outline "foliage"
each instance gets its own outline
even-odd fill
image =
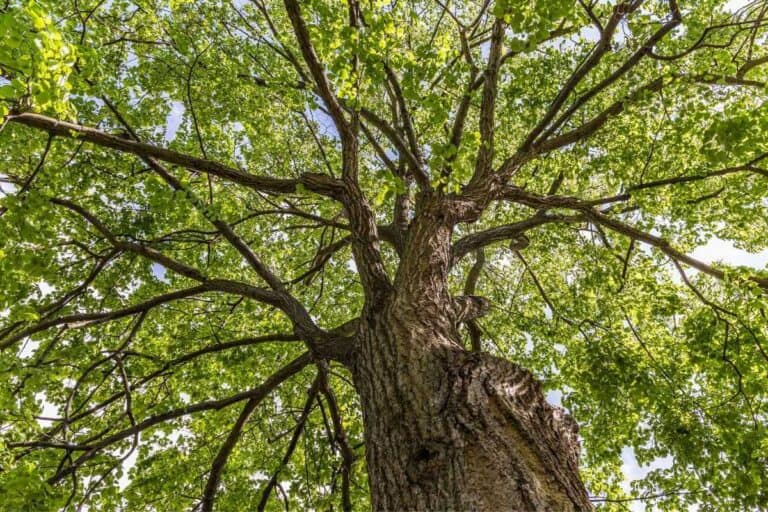
[[[768,507],[768,378],[767,270],[704,264],[685,255],[715,237],[752,252],[768,250],[768,111],[767,4],[753,1],[735,11],[725,1],[468,1],[307,0],[299,3],[316,54],[346,120],[360,120],[359,186],[379,227],[381,260],[391,276],[399,263],[395,221],[405,199],[415,200],[419,187],[457,198],[476,189],[479,155],[493,147],[491,163],[509,188],[489,199],[480,218],[456,226],[454,249],[474,240],[451,269],[452,292],[460,296],[479,249],[486,255],[476,292],[492,300],[491,314],[479,320],[483,349],[522,364],[558,392],[581,426],[583,478],[604,510],[625,510],[626,500],[641,499],[652,510],[756,510]],[[203,0],[0,1],[0,292],[0,492],[5,510],[73,510],[86,501],[90,510],[187,510],[199,505],[214,459],[237,421],[245,402],[193,412],[136,430],[145,419],[253,389],[305,351],[296,319],[270,300],[282,293],[248,256],[248,245],[320,329],[330,331],[358,316],[366,299],[353,215],[308,174],[336,183],[343,165],[341,125],[306,61],[284,2]],[[341,507],[344,467],[351,468],[350,498],[356,510],[368,508],[362,425],[355,391],[342,364],[303,367],[259,403],[226,461],[215,502],[218,511],[254,509],[277,474],[266,509],[329,509]],[[631,447],[641,463],[673,461],[625,487],[620,455]],[[505,26],[494,92],[485,88],[494,23]],[[201,160],[172,160],[117,143],[135,139]],[[112,141],[41,121],[34,125],[30,113],[94,128]],[[495,93],[492,129],[483,128],[484,94]],[[298,423],[303,428],[293,455],[282,462]],[[531,244],[517,252],[507,246],[524,232]],[[190,294],[153,303],[155,297],[195,288]],[[488,229],[512,225],[509,236],[493,237]],[[98,449],[90,448],[118,432],[130,433]],[[350,23],[350,4],[360,9],[359,24]],[[214,280],[243,283],[251,288],[235,290]],[[544,220],[529,228],[513,228],[530,218]],[[90,313],[125,311],[124,315],[95,318]],[[332,392],[318,392],[317,371]],[[344,450],[353,452],[355,464],[345,464]]]

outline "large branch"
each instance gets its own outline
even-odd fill
[[[499,69],[501,64],[502,50],[504,35],[504,26],[501,20],[496,20],[493,26],[491,42],[485,76],[480,110],[479,127],[481,144],[478,150],[471,182],[481,181],[492,172],[492,168],[494,155],[495,119],[496,102],[498,89]]]
[[[470,296],[475,295],[478,281],[481,275],[486,261],[484,249],[480,248],[475,251],[475,261],[467,275],[464,287],[464,296]],[[475,319],[470,319],[465,322],[468,333],[470,338],[471,348],[473,352],[480,352],[482,348],[481,329]]]
[[[176,191],[184,192],[191,202],[200,212],[224,237],[243,257],[254,270],[272,289],[285,295],[287,299],[292,299],[277,276],[267,267],[244,240],[236,234],[232,226],[213,215],[208,207],[196,197],[194,193],[177,179],[155,158],[151,156],[143,156],[142,158],[150,167],[157,174],[172,188]],[[107,98],[103,97],[105,102],[136,143],[140,142],[137,134],[127,122],[116,107]]]
[[[344,140],[356,137],[351,128],[350,124],[344,116],[344,111],[335,94],[312,44],[306,24],[301,15],[299,4],[298,0],[285,0],[284,4],[289,18],[292,24],[300,50],[309,69],[319,94],[327,108],[340,136]]]
[[[423,165],[423,157],[422,157],[411,115],[401,87],[399,78],[389,65],[385,61],[384,66],[385,72],[390,84],[400,111],[400,118],[403,125],[406,136],[410,146],[411,150],[417,159],[419,164]]]
[[[359,114],[357,110],[352,112],[351,122],[345,118],[343,108],[334,92],[312,43],[297,0],[284,0],[286,11],[293,27],[297,42],[315,83],[318,92],[330,114],[339,133],[342,147],[342,181],[345,193],[344,202],[350,222],[350,226],[353,236],[352,249],[365,293],[369,302],[380,302],[381,296],[391,290],[391,283],[383,262],[379,248],[379,239],[375,217],[358,183],[359,153]],[[350,3],[350,22],[356,29],[359,20],[354,3]],[[353,56],[353,67],[356,67],[357,57]]]
[[[4,350],[26,337],[59,325],[77,326],[94,324],[122,318],[150,310],[162,304],[212,291],[210,285],[203,284],[198,286],[180,290],[159,296],[141,303],[121,309],[105,312],[85,313],[73,314],[55,318],[46,319],[24,329],[0,341],[0,350]]]
[[[308,417],[311,412],[319,390],[320,378],[319,375],[313,382],[303,409],[296,426],[288,447],[279,465],[268,482],[263,492],[259,503],[256,509],[260,512],[264,511],[272,490],[277,484],[279,475],[285,466],[289,463],[293,453],[304,430]]]
[[[150,310],[163,304],[209,292],[222,292],[249,298],[275,307],[283,311],[292,319],[296,316],[294,305],[287,301],[283,295],[270,290],[249,285],[241,282],[223,279],[209,279],[197,286],[183,289],[161,295],[140,303],[120,309],[109,311],[71,314],[55,318],[45,319],[14,334],[8,333],[6,338],[0,341],[0,350],[7,348],[26,337],[59,325],[67,325],[71,327],[80,327],[115,320]],[[322,332],[310,334],[316,334],[321,338],[320,344],[326,343],[330,349],[335,342],[331,340],[330,334]]]
[[[509,157],[504,160],[498,168],[485,179],[473,179],[462,191],[461,195],[453,200],[453,207],[458,221],[469,222],[476,220],[482,213],[493,198],[501,191],[508,180],[525,164],[542,154],[580,140],[592,134],[605,124],[611,116],[616,115],[624,110],[624,100],[615,103],[590,122],[565,134],[542,141],[538,138],[556,117],[567,100],[581,81],[601,60],[604,55],[610,48],[612,37],[620,22],[626,15],[638,9],[644,0],[633,0],[620,3],[614,9],[611,17],[605,26],[600,39],[584,62],[575,70],[560,90],[547,111],[536,126],[532,129],[521,146]],[[630,99],[634,99],[636,95],[630,95]],[[642,92],[642,88],[634,94]]]
[[[399,108],[401,121],[411,150],[404,153],[412,159],[411,166],[411,173],[416,181],[423,190],[429,190],[431,186],[428,174],[426,173],[424,159],[417,138],[411,115],[406,102],[398,77],[388,64],[384,62],[384,69]],[[382,122],[377,124],[384,134],[385,132],[381,126]],[[390,137],[394,144],[395,139]]]
[[[158,263],[175,272],[199,282],[203,282],[207,280],[206,276],[197,269],[175,260],[150,247],[140,244],[120,239],[99,219],[95,215],[76,203],[65,199],[55,198],[50,201],[78,214],[84,218],[106,238],[112,245],[116,249],[123,251],[132,252],[142,256],[151,261]]]
[[[342,459],[342,510],[345,512],[351,512],[352,508],[350,490],[352,466],[355,461],[355,455],[349,443],[343,426],[343,422],[338,402],[328,380],[328,370],[327,365],[319,365],[319,371],[318,376],[320,380],[319,385],[320,391],[326,398],[329,408],[334,430],[333,441],[338,447],[341,453]]]
[[[610,18],[604,27],[599,39],[588,58],[575,70],[560,90],[547,111],[536,126],[531,130],[522,146],[524,151],[531,147],[540,134],[545,130],[576,87],[581,81],[602,59],[605,54],[610,50],[612,38],[622,19],[628,14],[639,8],[644,0],[634,0],[630,2],[622,2],[616,5]]]
[[[623,192],[610,196],[591,199],[582,199],[570,196],[556,195],[556,188],[545,195],[536,194],[519,187],[511,185],[502,188],[496,195],[495,199],[508,200],[543,210],[560,207],[573,209],[586,208],[614,203],[630,201],[636,192],[663,187],[690,183],[741,173],[752,173],[768,178],[768,170],[758,166],[761,161],[768,159],[768,152],[762,153],[743,164],[692,174],[668,177],[627,186]]]
[[[279,307],[290,319],[294,327],[294,332],[303,339],[309,348],[319,357],[330,357],[341,361],[347,354],[348,344],[342,343],[318,327],[309,314],[303,304],[290,294],[285,286],[277,276],[258,256],[251,248],[245,240],[240,237],[228,223],[214,216],[208,208],[186,187],[155,158],[151,156],[141,157],[173,190],[184,191],[194,205],[201,213],[225,238],[243,257],[255,271],[272,289],[279,299]],[[138,136],[118,110],[107,98],[102,98],[128,132],[134,141],[138,142]]]
[[[722,49],[730,47],[733,43],[736,37],[742,32],[759,28],[764,25],[760,17],[756,19],[742,20],[734,20],[709,26],[704,29],[696,42],[680,52],[670,55],[660,55],[650,50],[649,56],[657,60],[666,61],[673,61],[678,60],[696,51],[707,48],[712,49]],[[727,38],[723,37],[721,41],[707,42],[710,35],[733,28],[733,33]],[[756,64],[747,67],[746,72],[752,67],[760,64],[759,59]]]
[[[201,504],[201,508],[202,512],[212,512],[216,493],[220,482],[222,473],[229,457],[239,439],[246,422],[262,400],[264,396],[260,396],[249,399],[216,456],[213,462],[205,488]]]
[[[164,363],[160,367],[130,384],[130,390],[136,390],[141,388],[158,377],[165,376],[175,367],[185,364],[207,354],[216,353],[241,347],[270,343],[289,343],[302,341],[294,335],[277,333],[261,336],[243,338],[222,343],[215,343],[189,353],[184,354]],[[57,418],[58,423],[41,434],[47,439],[51,439],[63,429],[104,409],[125,395],[125,390],[114,393],[100,402],[84,410],[85,403],[78,407],[78,411],[65,418]],[[38,441],[29,442],[22,442],[8,443],[9,447],[50,447]]]
[[[617,100],[595,116],[574,129],[535,143],[528,151],[519,151],[504,162],[497,172],[502,181],[508,177],[523,164],[542,154],[553,151],[584,140],[596,133],[611,119],[623,113],[629,104],[641,98],[648,93],[658,92],[673,81],[682,79],[685,75],[677,74],[666,76],[661,76],[639,87],[621,99]],[[700,77],[690,77],[693,82],[710,85],[753,86],[763,86],[762,82],[732,80],[730,83],[723,84],[722,79],[713,81]],[[761,172],[752,166],[749,170]]]
[[[427,190],[430,188],[429,177],[424,173],[423,166],[419,159],[411,150],[406,142],[397,131],[384,119],[374,112],[362,106],[359,110],[361,116],[387,138],[398,151],[399,154],[408,162],[409,166],[414,172],[414,177],[423,190]]]
[[[311,360],[309,353],[305,353],[295,359],[272,375],[261,385],[248,391],[242,392],[224,399],[206,401],[165,412],[148,418],[130,427],[88,445],[69,447],[70,450],[85,451],[85,453],[79,457],[67,467],[60,470],[52,477],[47,480],[51,484],[55,484],[74,471],[83,464],[97,455],[104,449],[116,443],[143,431],[155,425],[195,413],[210,410],[219,410],[244,400],[261,400],[275,389],[283,382],[303,369]]]
[[[545,153],[583,140],[595,133],[601,128],[612,118],[624,112],[628,104],[636,100],[646,93],[660,91],[665,85],[665,77],[662,76],[640,87],[622,99],[615,102],[588,121],[578,127],[554,137],[536,143],[529,155]],[[727,77],[710,80],[703,77],[692,77],[694,82],[712,85],[723,85],[722,81],[733,77]],[[762,82],[734,80],[726,85],[743,86],[764,86]],[[670,81],[680,79],[683,75],[673,75],[666,79]]]
[[[635,53],[616,70],[582,95],[555,121],[557,115],[577,86],[590,71],[597,66],[609,49],[612,38],[622,19],[639,8],[645,0],[633,0],[617,4],[610,18],[601,31],[601,37],[586,60],[577,68],[563,86],[545,114],[528,135],[522,145],[515,154],[505,160],[498,169],[496,175],[501,182],[507,181],[521,165],[538,155],[584,139],[602,127],[609,118],[623,112],[626,100],[634,100],[638,95],[646,90],[657,90],[664,84],[661,78],[639,89],[625,100],[616,102],[591,121],[569,132],[556,137],[552,136],[581,106],[624,75],[638,64],[664,36],[680,23],[681,15],[676,0],[669,0],[671,19],[649,37]]]
[[[454,265],[465,256],[471,252],[496,242],[513,239],[518,237],[527,231],[534,228],[545,224],[563,222],[567,223],[580,221],[585,218],[579,215],[575,216],[556,215],[552,214],[548,215],[536,215],[524,220],[513,223],[491,228],[468,235],[462,238],[453,244],[452,251],[452,260]]]
[[[745,172],[750,172],[761,175],[768,178],[768,170],[758,167],[757,164],[768,157],[768,153],[763,153],[744,164],[695,174],[676,176],[645,182],[630,186],[627,189],[626,197],[629,198],[632,192],[654,188],[706,180],[710,178]]]
[[[626,235],[635,240],[640,241],[657,248],[663,253],[678,262],[686,264],[706,274],[721,280],[726,277],[726,273],[684,253],[674,248],[667,240],[640,230],[630,225],[593,210],[589,212],[585,212],[590,219],[596,223],[604,226],[616,232]],[[746,277],[746,279],[756,284],[764,290],[768,291],[768,278],[751,275]]]
[[[460,37],[462,44],[462,52],[455,57],[448,66],[450,68],[459,60],[459,56],[464,56],[471,68],[471,74],[468,87],[463,95],[455,113],[453,125],[451,130],[450,143],[456,147],[460,146],[474,92],[484,85],[488,74],[484,73],[480,74],[471,58],[470,46],[465,40],[464,34],[460,30]],[[551,41],[559,37],[575,32],[579,26],[575,24],[567,27],[561,27],[551,30],[548,36],[542,40],[538,40],[534,43],[530,41],[523,51],[508,51],[502,55],[499,61],[499,66],[503,65],[506,61],[525,52],[533,50],[540,45]],[[454,159],[455,155],[448,159],[449,163]],[[450,174],[451,169],[447,168],[446,173]],[[431,89],[438,84],[433,83]]]
[[[205,488],[202,503],[202,512],[211,512],[213,508],[215,496],[220,482],[222,473],[229,457],[240,437],[245,424],[251,415],[268,393],[262,393],[250,398],[244,407],[213,462]]]
[[[682,21],[682,16],[678,6],[676,0],[669,0],[670,8],[670,20],[665,23],[646,40],[637,51],[630,56],[623,64],[612,73],[587,91],[579,96],[551,126],[541,135],[540,140],[544,141],[575,114],[580,108],[599,93],[614,83],[636,66],[644,56],[648,55],[657,44]]]
[[[94,128],[64,121],[34,113],[28,112],[6,116],[7,120],[45,131],[54,135],[86,141],[101,146],[142,157],[150,157],[189,169],[206,173],[259,191],[271,193],[295,193],[301,187],[321,195],[337,199],[343,194],[343,188],[338,181],[324,174],[306,173],[296,179],[280,179],[253,175],[240,170],[231,168],[220,163],[181,153],[165,148],[110,134]]]
[[[583,200],[572,197],[553,195],[545,196],[532,193],[516,187],[507,187],[505,198],[536,209],[563,208],[575,210],[579,212],[589,221],[606,227],[614,231],[628,236],[633,239],[655,247],[675,261],[686,264],[706,274],[721,280],[726,277],[726,273],[684,253],[672,247],[669,241],[638,229],[628,224],[609,216],[594,207],[607,201],[612,203],[616,198],[592,200]],[[745,278],[768,291],[768,279],[753,275]],[[625,196],[615,196],[623,200]]]
[[[39,310],[41,317],[46,318],[59,311],[77,297],[85,293],[88,288],[91,284],[97,278],[110,262],[114,260],[121,252],[118,250],[111,250],[102,256],[95,255],[96,263],[89,274],[78,285],[64,293],[61,297],[57,299],[53,302],[43,306]],[[0,331],[0,338],[2,338],[2,331]]]
[[[583,140],[595,133],[607,123],[611,118],[621,114],[625,110],[627,105],[641,97],[646,93],[660,91],[664,85],[664,77],[659,77],[654,80],[640,87],[622,99],[615,102],[588,121],[574,129],[554,137],[549,138],[538,143],[532,148],[531,154],[542,154]]]

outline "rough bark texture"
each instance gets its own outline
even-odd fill
[[[547,404],[535,378],[527,371],[507,361],[486,354],[468,352],[461,346],[455,319],[460,313],[447,291],[447,271],[450,258],[450,229],[441,216],[422,211],[412,225],[394,290],[384,303],[370,309],[361,323],[351,367],[363,409],[368,469],[374,510],[576,511],[592,509],[578,474],[576,424],[560,410]]]
[[[511,363],[486,354],[469,353],[414,316],[405,316],[388,306],[363,338],[354,373],[363,406],[368,466],[374,510],[475,510],[562,511],[590,509],[588,498],[578,478],[577,465],[578,443],[575,424],[559,410],[547,404],[536,380],[530,373]]]

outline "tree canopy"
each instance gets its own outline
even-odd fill
[[[533,371],[580,424],[582,477],[596,506],[618,511],[638,502],[658,510],[757,510],[768,505],[768,271],[695,260],[690,252],[716,238],[753,253],[768,249],[768,3],[712,0],[425,0],[4,0],[0,5],[0,500],[5,510],[211,510],[369,508],[360,403],[341,358],[365,302],[396,275],[419,195],[439,194],[461,211],[453,236],[450,282],[455,297],[483,295],[488,314],[460,322],[467,348],[499,355]],[[626,487],[621,455],[630,447],[640,463],[672,461]]]

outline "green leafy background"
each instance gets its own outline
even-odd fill
[[[717,265],[727,273],[722,282],[688,269],[689,287],[663,253],[588,223],[547,225],[531,232],[524,263],[502,244],[491,246],[477,292],[493,300],[492,312],[481,321],[485,349],[531,368],[581,424],[583,478],[594,497],[654,499],[623,503],[595,502],[606,510],[625,510],[631,504],[666,510],[757,510],[768,505],[768,296],[743,278],[759,270]],[[108,98],[144,140],[264,175],[292,178],[304,172],[339,172],[340,150],[332,125],[289,62],[274,48],[297,50],[281,2],[264,3],[283,40],[272,34],[257,3],[211,0],[9,1],[0,12],[0,115],[21,107],[119,134],[121,126],[102,98]],[[93,270],[93,254],[105,254],[110,244],[76,215],[49,202],[49,197],[67,197],[90,210],[124,239],[145,242],[209,275],[259,283],[237,252],[218,237],[199,209],[199,202],[230,223],[283,278],[293,279],[309,268],[318,248],[347,234],[296,216],[259,214],[292,204],[325,219],[344,220],[340,205],[313,195],[268,196],[172,167],[191,194],[174,193],[137,158],[75,140],[48,135],[10,122],[0,133],[0,176],[4,177],[0,231],[0,308],[3,325],[31,323]],[[89,510],[191,510],[199,500],[210,463],[239,413],[239,406],[195,414],[144,431],[137,448],[126,438],[77,471],[77,483],[45,484],[62,460],[61,450],[33,450],[21,458],[6,444],[41,437],[51,426],[43,417],[76,414],[123,390],[111,351],[122,344],[137,318],[87,326],[71,326],[40,332],[0,356],[0,494],[4,511],[73,509],[87,496]],[[732,87],[717,77],[735,75],[747,33],[724,29],[710,36],[714,45],[673,61],[647,59],[584,107],[576,121],[588,119],[656,76],[664,76],[664,91],[639,97],[591,139],[538,158],[515,175],[514,182],[542,195],[562,172],[560,194],[590,199],[616,195],[636,184],[741,165],[768,151],[768,105],[765,87]],[[303,1],[314,44],[341,99],[387,114],[383,61],[396,71],[432,170],[453,159],[447,190],[457,190],[470,177],[480,140],[476,107],[471,110],[466,134],[458,148],[447,143],[446,130],[473,70],[461,57],[456,28],[436,2],[362,1],[366,31],[350,30],[343,1]],[[502,66],[497,113],[497,160],[509,156],[546,110],[558,89],[594,45],[594,28],[577,2],[498,0],[492,10],[508,24],[506,48],[516,53]],[[689,252],[715,238],[752,253],[768,249],[768,173],[737,172],[682,184],[636,191],[622,219]],[[173,359],[212,344],[292,329],[282,314],[257,303],[212,293],[162,306],[146,315],[122,365],[135,382]],[[224,397],[256,385],[303,350],[299,343],[275,342],[246,346],[195,358],[146,383],[132,392],[133,415],[142,418],[191,403]],[[307,368],[260,405],[227,464],[216,510],[251,510],[280,461],[314,375]],[[274,493],[267,509],[338,509],[340,456],[329,443],[327,409],[314,407],[293,459],[279,473],[283,491]],[[65,307],[66,312],[114,310],[193,283],[132,254],[112,259],[84,293]],[[363,297],[348,248],[333,255],[321,275],[290,287],[322,327],[331,328],[358,315]],[[583,82],[584,89],[609,75],[663,22],[668,2],[650,1],[621,28],[612,50]],[[355,454],[352,495],[356,510],[368,508],[361,425],[355,394],[344,368],[333,366],[331,378]],[[669,56],[690,47],[708,26],[733,18],[720,1],[680,1],[685,22],[653,50]],[[361,182],[382,224],[389,222],[394,198],[406,185],[382,165],[372,147],[364,143]],[[68,427],[67,439],[80,441],[130,424],[121,399]],[[524,218],[531,211],[514,203],[497,203],[475,224],[459,226],[459,236]],[[628,487],[621,465],[630,448],[639,464],[667,461]],[[477,7],[476,2],[450,2],[454,15],[468,23]],[[458,295],[472,261],[468,256],[451,275]],[[768,79],[767,66],[751,69],[747,78],[758,83]],[[764,56],[765,32],[757,35],[756,56]],[[397,255],[385,245],[386,263],[394,270]],[[568,34],[547,42],[551,30],[566,27]],[[485,46],[477,45],[472,54],[482,66]],[[594,7],[605,18],[611,11],[607,1]],[[34,172],[34,180],[23,194],[17,188]],[[349,64],[353,52],[361,59],[358,71]],[[696,81],[705,74],[716,83]]]

